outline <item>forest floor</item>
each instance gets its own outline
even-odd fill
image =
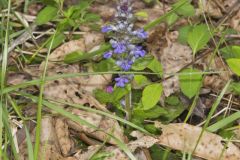
[[[0,0],[0,44],[1,78],[0,123],[0,159],[9,160],[158,160],[240,160],[240,0],[132,0],[121,5],[117,0]],[[131,22],[135,29],[145,29],[138,30],[144,40],[140,42],[132,41],[137,45],[142,45],[138,51],[134,50],[136,60],[130,64],[130,69],[125,70],[127,65],[119,65],[119,58],[125,57],[117,55],[113,40],[125,38],[119,28],[114,30],[114,25],[125,24],[126,18],[121,21],[114,16],[120,12],[132,10],[134,17]],[[125,81],[119,82],[118,76],[125,76]],[[110,27],[109,31],[104,31],[104,27]],[[119,50],[125,47],[118,44]]]

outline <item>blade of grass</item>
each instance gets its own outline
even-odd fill
[[[124,74],[145,75],[159,75],[159,73],[140,72],[132,71],[134,72],[125,72],[116,71],[112,72],[97,72],[79,73],[75,73],[65,74],[50,76],[45,78],[45,81],[51,81],[63,78],[71,78],[83,76],[99,75],[108,74]],[[17,89],[23,88],[34,85],[39,85],[41,80],[42,79],[36,79],[34,80],[28,81],[23,83],[8,87],[4,88],[3,93],[8,93],[12,91],[19,90]],[[212,74],[223,73],[221,72],[195,72],[191,74],[193,75],[196,74],[203,74],[201,75],[208,74]],[[186,75],[186,73],[171,73],[173,74],[168,74],[171,75]]]
[[[137,160],[128,148],[126,144],[122,142],[117,138],[114,136],[110,134],[105,132],[104,130],[100,130],[99,128],[92,124],[71,113],[66,111],[62,108],[61,108],[50,102],[43,100],[42,99],[42,104],[50,109],[55,112],[60,114],[61,115],[66,117],[80,124],[85,125],[94,129],[101,131],[105,133],[115,140],[115,141],[119,148],[123,150],[129,157],[132,160]],[[20,94],[31,99],[35,102],[38,102],[39,100],[39,98],[26,93],[22,93]]]
[[[3,92],[5,85],[5,78],[7,69],[8,55],[8,48],[9,32],[9,26],[10,16],[11,0],[9,0],[8,3],[7,21],[7,24],[5,36],[5,40],[4,47],[2,55],[3,56],[1,70],[1,84],[0,82],[1,91],[0,114],[0,147],[2,147],[2,142],[3,120],[3,109],[5,98],[5,94],[4,96]],[[0,149],[0,160],[2,157],[2,149]]]
[[[215,132],[229,124],[239,119],[240,119],[240,111],[239,111],[235,113],[234,113],[231,115],[223,119],[212,125],[207,128],[207,131],[211,132]]]
[[[215,112],[223,97],[229,86],[231,82],[231,81],[230,79],[223,89],[217,99],[212,106],[207,118],[205,123],[199,136],[197,140],[197,142],[192,153],[194,153],[199,143],[201,138],[203,135],[203,134],[207,127],[210,122],[211,118]]]
[[[12,130],[9,124],[10,124],[9,121],[9,115],[7,110],[7,106],[5,105],[4,104],[3,113],[3,121],[5,129],[5,131],[10,142],[11,148],[12,154],[13,152],[14,160],[19,160],[19,156],[16,149],[13,137]],[[5,147],[7,147],[6,145]]]
[[[43,92],[44,90],[45,81],[47,70],[48,63],[49,57],[54,40],[56,33],[57,32],[55,32],[50,44],[50,45],[47,55],[44,67],[44,69],[40,83],[40,89],[38,105],[37,114],[37,118],[36,133],[35,138],[34,155],[34,160],[37,160],[38,158],[38,154],[40,143],[40,137],[41,127],[42,111]]]
[[[30,135],[28,130],[26,126],[24,127],[25,129],[26,137],[28,152],[28,156],[29,160],[34,160],[34,157],[33,148]]]
[[[68,105],[72,107],[84,110],[90,112],[95,113],[108,117],[112,119],[114,119],[120,122],[122,122],[122,123],[132,127],[133,128],[138,130],[148,135],[152,135],[150,133],[143,128],[140,127],[131,122],[119,117],[115,115],[110,112],[108,113],[109,112],[104,112],[99,110],[88,107],[86,107],[82,105],[78,104],[74,104],[62,101],[50,100],[51,101],[55,101],[53,102],[60,103],[66,105]]]
[[[146,25],[144,26],[144,30],[146,30],[146,31],[154,27],[159,24],[164,20],[170,15],[176,11],[178,9],[190,1],[188,0],[184,0],[184,1],[175,7],[167,13],[152,21]]]

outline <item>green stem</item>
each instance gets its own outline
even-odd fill
[[[128,94],[125,96],[126,108],[126,114],[127,112],[126,117],[129,122],[130,121],[131,121],[132,116],[132,112],[131,97],[131,89]]]

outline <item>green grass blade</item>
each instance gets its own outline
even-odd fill
[[[56,33],[57,32],[55,32],[50,44],[50,45],[47,55],[45,63],[44,69],[40,83],[40,89],[38,105],[37,114],[37,121],[35,141],[34,152],[34,160],[37,160],[38,156],[38,154],[40,143],[41,124],[42,114],[42,107],[43,95],[45,80],[46,75],[47,71],[48,61],[51,50],[54,40]]]
[[[84,105],[74,104],[62,101],[55,101],[55,102],[71,106],[72,107],[84,110],[90,112],[102,115],[118,121],[129,126],[142,132],[148,135],[152,135],[150,133],[143,128],[140,127],[131,122],[117,116],[109,112],[110,113],[102,111],[88,107],[82,106]],[[53,101],[52,99],[51,101]]]
[[[1,93],[0,116],[0,147],[2,147],[2,143],[3,129],[3,110],[4,102],[6,99],[5,94],[4,96],[3,92],[5,85],[5,78],[7,69],[8,55],[9,32],[9,26],[10,14],[11,4],[11,0],[9,0],[8,3],[7,21],[7,25],[6,29],[5,38],[4,47],[2,55],[3,59],[2,58],[1,74],[0,78],[1,82],[0,83]],[[0,160],[2,157],[2,149],[0,149]]]
[[[203,134],[210,122],[211,118],[215,112],[217,108],[221,101],[221,100],[226,92],[231,82],[231,81],[230,79],[223,89],[217,99],[212,106],[210,111],[208,115],[205,123],[199,136],[196,144],[192,153],[194,153],[199,143],[201,138],[203,135]]]
[[[11,148],[12,154],[13,152],[14,160],[19,160],[19,156],[16,149],[12,133],[13,133],[11,127],[10,128],[9,115],[7,110],[7,106],[5,105],[4,104],[3,113],[3,121],[5,129],[5,131],[10,142]],[[7,147],[6,145],[5,147]]]
[[[179,6],[177,6],[173,9],[171,10],[167,13],[163,15],[156,19],[144,26],[144,30],[146,30],[146,31],[154,27],[164,21],[164,20],[178,9],[184,5],[189,2],[189,0],[185,0],[181,3],[177,5]]]
[[[33,148],[30,135],[28,130],[26,126],[23,128],[25,128],[26,138],[27,143],[28,155],[29,160],[34,160],[34,155]]]
[[[231,115],[223,119],[212,125],[207,128],[207,131],[211,132],[215,132],[229,124],[239,119],[240,119],[240,111],[239,111],[235,113],[234,113]]]

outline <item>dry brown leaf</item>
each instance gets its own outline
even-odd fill
[[[124,142],[125,140],[125,138],[123,134],[123,129],[119,126],[118,122],[112,119],[98,115],[94,113],[84,111],[75,109],[73,109],[72,112],[73,114],[77,115],[82,119],[88,122],[102,130],[106,132],[98,131],[96,129],[85,126],[72,121],[71,120],[67,120],[68,124],[70,128],[79,132],[84,132],[88,135],[95,138],[100,140],[103,141],[107,140],[109,137],[106,133],[112,134],[114,136],[120,140]],[[108,142],[112,144],[116,144],[116,143],[111,137]]]
[[[240,32],[240,10],[239,10],[236,15],[232,18],[230,22],[230,26],[237,31]]]
[[[50,160],[54,159],[55,160],[62,160],[62,158],[63,158],[59,149],[59,147],[55,130],[53,123],[54,121],[52,117],[43,117],[42,119],[41,128],[40,147],[38,157],[38,159]],[[28,153],[27,149],[26,138],[20,145],[19,150],[20,148],[20,159],[23,160],[28,160]],[[35,135],[35,131],[34,129],[30,135],[31,136],[31,140],[34,144]]]
[[[60,148],[61,152],[64,155],[62,156],[67,156],[70,152],[74,145],[74,144],[70,137],[69,133],[68,126],[65,119],[61,118],[57,118],[55,121],[55,129],[56,133]]]
[[[170,43],[165,49],[164,47],[163,53],[161,57],[161,63],[163,67],[164,73],[163,78],[167,78],[170,75],[177,72],[184,67],[184,66],[192,61],[192,51],[188,46],[180,44],[175,42],[176,43]],[[165,96],[168,96],[175,92],[179,91],[179,83],[178,76],[174,76],[164,81],[163,82],[164,92]]]
[[[193,126],[188,124],[180,123],[171,123],[173,124],[165,125],[159,124],[160,128],[162,128],[162,133],[160,137],[159,138],[159,144],[169,147],[176,150],[180,150],[187,153],[192,153],[197,142],[199,136],[202,130],[202,128],[201,127]],[[240,149],[236,147],[233,143],[230,142],[226,144],[227,146],[225,150],[224,149],[223,138],[215,134],[208,132],[205,131],[201,138],[195,151],[193,155],[206,159],[211,160],[219,160],[221,156],[223,160],[239,160],[240,158]]]

